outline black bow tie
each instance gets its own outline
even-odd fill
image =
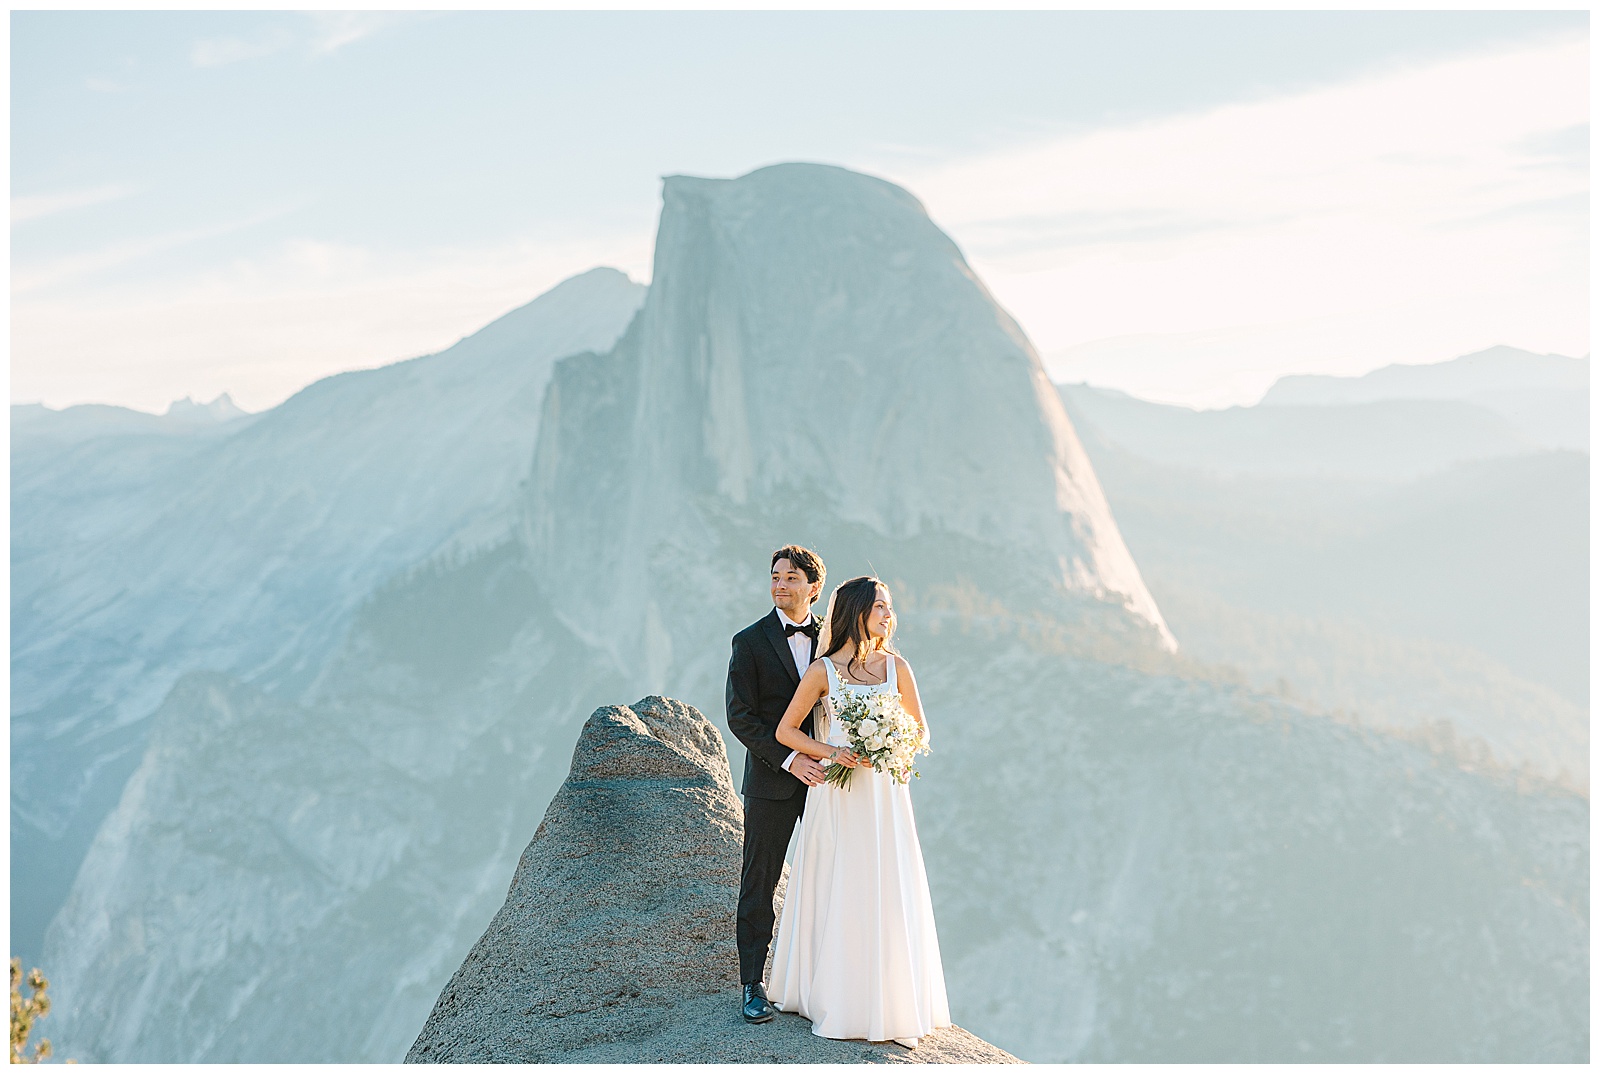
[[[803,633],[814,640],[818,637],[819,629],[817,621],[813,619],[803,625],[784,624],[785,637],[791,637],[797,633]]]

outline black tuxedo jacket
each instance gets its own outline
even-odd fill
[[[781,767],[791,750],[776,740],[776,730],[801,680],[776,609],[733,636],[726,691],[727,721],[730,729],[747,749],[742,794],[763,799],[787,799],[806,788],[802,782]],[[799,726],[807,734],[812,733],[814,709]],[[812,652],[815,658],[817,645],[813,639]]]

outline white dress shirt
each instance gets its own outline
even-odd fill
[[[796,633],[788,636],[787,640],[792,653],[797,671],[802,677],[809,666],[812,641],[806,634]],[[796,622],[780,609],[775,609],[782,625],[804,626],[814,620],[814,616],[808,612],[804,620]],[[781,766],[788,771],[793,761],[798,755],[798,751],[791,751]]]

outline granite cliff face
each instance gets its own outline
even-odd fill
[[[672,699],[648,697],[630,707],[604,706],[590,717],[579,736],[570,771],[520,861],[504,905],[441,994],[406,1059],[411,1062],[1016,1062],[1015,1058],[954,1026],[931,1035],[913,1051],[891,1043],[828,1040],[811,1034],[807,1020],[785,1013],[768,1025],[748,1026],[739,1014],[740,988],[733,938],[740,869],[742,814],[719,733],[697,710]]]
[[[980,588],[1052,617],[1070,617],[1157,648],[1174,644],[1119,532],[1085,453],[1031,344],[912,195],[890,183],[830,166],[791,164],[764,168],[733,181],[674,176],[665,180],[652,286],[640,313],[609,356],[561,363],[548,393],[522,531],[538,571],[567,626],[644,675],[641,687],[695,698],[713,696],[723,657],[700,647],[736,619],[762,576],[769,548],[803,537],[864,567],[871,550],[895,550],[876,567]]]

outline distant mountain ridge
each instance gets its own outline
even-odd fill
[[[39,403],[13,404],[10,410],[13,445],[22,447],[46,443],[57,449],[62,442],[76,442],[102,436],[137,434],[166,435],[190,435],[227,425],[230,433],[242,427],[233,423],[256,416],[237,407],[228,393],[224,392],[209,403],[199,404],[188,396],[172,402],[163,414],[154,414],[131,408],[107,404],[77,404],[56,410]]]
[[[200,404],[187,395],[170,403],[166,413],[166,417],[188,421],[208,421],[221,422],[244,416],[247,412],[238,407],[227,392],[223,392],[211,402],[207,404]]]
[[[1260,405],[1300,404],[1321,405],[1407,398],[1469,399],[1485,392],[1534,388],[1585,391],[1589,388],[1589,359],[1552,354],[1539,354],[1509,346],[1500,345],[1437,363],[1395,363],[1360,375],[1296,374],[1280,377],[1262,397]]]
[[[1589,447],[1589,359],[1550,354],[1541,355],[1501,345],[1436,364],[1392,364],[1360,376],[1294,375],[1279,378],[1261,399],[1259,406],[1302,405],[1322,406],[1406,399],[1454,400],[1478,405],[1503,415],[1537,446],[1587,451]]]
[[[1251,680],[1398,733],[1450,738],[1512,766],[1524,764],[1571,787],[1587,790],[1589,732],[1587,361],[1496,348],[1435,365],[1387,367],[1361,378],[1286,377],[1274,403],[1195,411],[1084,384],[1058,386],[1130,543],[1160,600],[1172,602],[1174,629],[1196,658],[1245,668]],[[1529,421],[1528,400],[1543,398],[1543,413]]]
[[[1152,460],[1222,475],[1304,477],[1395,482],[1412,480],[1461,462],[1535,452],[1542,448],[1505,416],[1485,407],[1453,399],[1386,399],[1346,404],[1317,405],[1293,404],[1203,410],[1146,401],[1119,391],[1082,384],[1058,386],[1073,415],[1129,451]]]

